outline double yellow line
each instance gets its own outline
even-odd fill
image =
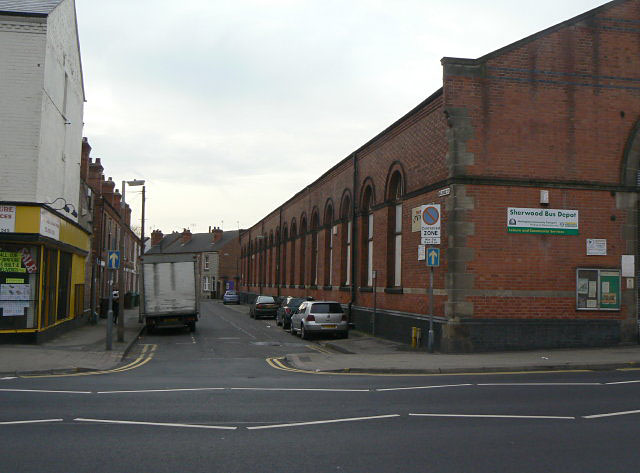
[[[22,378],[46,378],[65,377],[86,376],[101,375],[106,374],[119,373],[135,369],[140,367],[151,361],[157,348],[157,344],[144,344],[141,353],[136,360],[124,366],[108,370],[103,370],[89,371],[77,373],[42,375],[31,375],[19,376]]]

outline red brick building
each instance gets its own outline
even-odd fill
[[[417,256],[422,234],[411,218],[427,204],[441,205],[441,265],[435,269],[434,306],[436,346],[445,351],[612,345],[637,339],[637,292],[633,264],[638,252],[638,175],[640,144],[640,0],[616,0],[477,59],[443,58],[443,87],[418,106],[241,235],[242,289],[248,293],[310,295],[317,299],[338,300],[349,307],[351,319],[359,329],[409,343],[412,327],[428,328],[428,270]]]

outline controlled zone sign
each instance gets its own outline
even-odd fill
[[[119,269],[120,263],[120,252],[118,251],[108,251],[107,266],[108,269]]]
[[[440,244],[441,240],[441,208],[440,204],[429,204],[421,206],[421,234],[422,244]]]

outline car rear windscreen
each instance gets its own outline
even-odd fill
[[[322,314],[323,313],[342,313],[342,306],[338,303],[314,303],[311,310],[312,313]]]
[[[259,298],[258,296],[257,302],[262,303],[275,303],[275,301],[273,297],[269,296],[260,296]]]

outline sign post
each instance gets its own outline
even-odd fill
[[[433,293],[434,289],[434,267],[439,267],[440,257],[440,249],[436,248],[429,248],[427,251],[426,263],[430,270],[429,299],[429,321],[428,344],[428,352],[433,354],[434,348],[434,332],[433,327],[434,301],[434,297]]]
[[[119,268],[120,260],[120,251],[108,251],[107,264],[107,269],[109,270],[108,293],[108,303],[107,326],[106,350],[108,351],[112,350],[113,328],[113,272]]]

